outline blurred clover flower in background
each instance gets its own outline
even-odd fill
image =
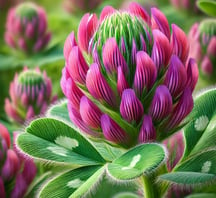
[[[16,122],[22,124],[26,121],[32,119],[34,116],[45,113],[49,105],[54,102],[57,98],[57,96],[52,96],[52,84],[51,80],[47,76],[46,72],[41,73],[40,69],[38,68],[31,70],[26,67],[20,74],[16,74],[13,81],[11,82],[9,91],[10,97],[5,100],[5,110],[8,116],[11,120]]]
[[[216,69],[214,66],[216,63],[216,19],[212,18],[208,18],[210,19],[205,19],[199,23],[196,23],[191,27],[188,38],[190,42],[191,47],[190,52],[190,56],[192,56],[200,65],[200,67],[202,74],[209,76],[215,81]]]
[[[36,174],[37,169],[35,165],[32,160],[28,159],[26,159],[22,156],[18,155],[16,151],[15,150],[11,148],[11,142],[9,133],[6,127],[0,123],[0,192],[1,198],[11,197],[12,198],[20,198],[24,197],[25,193],[26,193],[29,186],[33,180]]]
[[[64,93],[68,100],[68,107],[70,118],[73,123],[88,134],[99,137],[104,136],[106,140],[116,143],[124,145],[129,147],[140,142],[146,142],[160,140],[171,134],[191,111],[193,107],[192,93],[197,82],[198,78],[198,70],[196,62],[188,56],[189,50],[189,44],[185,33],[176,25],[172,23],[172,33],[171,35],[168,22],[164,14],[156,8],[151,8],[151,18],[147,13],[138,3],[130,3],[128,10],[118,11],[109,6],[105,7],[102,12],[98,20],[96,14],[85,14],[80,23],[78,31],[78,44],[76,41],[73,31],[66,40],[64,48],[65,64],[61,81],[61,86]]]
[[[13,48],[16,49],[20,50],[28,54],[40,51],[44,49],[47,45],[49,42],[51,37],[51,33],[47,31],[47,19],[45,10],[41,7],[40,7],[35,4],[28,2],[24,3],[22,3],[13,8],[10,9],[8,13],[6,25],[5,40],[8,45]]]

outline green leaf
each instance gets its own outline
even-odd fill
[[[215,17],[216,15],[216,1],[214,0],[198,0],[197,3],[198,8],[208,15],[211,16]]]
[[[185,197],[186,198],[215,198],[216,196],[216,194],[210,193],[201,193],[197,194],[193,194]]]
[[[102,156],[106,161],[112,161],[119,157],[124,153],[127,151],[122,149],[124,148],[113,147],[115,146],[109,145],[108,143],[101,141],[102,142],[98,142],[91,140],[92,144],[96,147],[97,150]]]
[[[51,106],[47,112],[47,116],[50,117],[55,118],[69,124],[73,124],[70,119],[67,107],[67,100],[65,100],[67,99],[63,100],[56,104],[52,106]]]
[[[36,196],[38,193],[38,189],[40,189],[40,187],[48,181],[50,177],[53,177],[52,173],[53,174],[51,171],[49,171],[45,173],[34,179],[33,181],[28,188],[28,190],[25,194],[25,198],[29,198],[36,197]]]
[[[19,148],[25,153],[33,157],[42,161],[57,162],[63,164],[69,164],[72,166],[83,166],[90,165],[103,164],[105,161],[92,144],[83,136],[78,132],[72,128],[61,121],[50,118],[42,118],[33,121],[27,129],[26,128],[27,133],[23,133],[18,137],[17,142]]]
[[[125,152],[124,150],[120,148],[114,147],[108,144],[101,140],[100,142],[95,140],[91,140],[92,144],[95,146],[98,151],[103,157],[105,159],[108,161],[112,161],[121,155]],[[76,128],[71,121],[68,114],[67,103],[67,99],[63,100],[57,104],[53,105],[48,111],[46,116],[51,117],[62,121],[66,123],[74,128]],[[79,129],[77,128],[77,130],[81,130]]]
[[[120,180],[127,180],[132,179],[138,177],[145,172],[152,171],[162,164],[165,160],[166,156],[165,152],[164,147],[158,144],[152,143],[148,143],[150,144],[142,144],[135,147],[131,149],[127,152],[109,164],[107,169],[109,174],[113,177]]]
[[[104,166],[98,170],[90,177],[86,181],[86,182],[81,185],[70,197],[71,198],[75,198],[80,197],[90,191],[94,188],[96,187],[96,185],[99,181],[104,175],[105,170],[105,166]]]
[[[187,120],[191,122],[184,127],[185,145],[186,143],[184,157],[185,159],[188,155],[197,153],[201,151],[210,147],[216,146],[216,142],[214,141],[216,137],[216,121],[215,123],[216,117],[216,89],[212,88],[203,92],[200,94],[195,98],[193,111],[191,113],[187,118]]]
[[[96,172],[102,168],[99,166],[87,166],[89,167],[84,167],[68,171],[62,174],[61,174],[48,182],[42,189],[40,193],[40,197],[43,198],[63,197],[68,197],[78,189],[84,184],[86,183],[86,179],[88,182],[88,178],[92,176]]]
[[[182,171],[195,172],[206,173],[215,174],[216,176],[216,165],[215,167],[216,161],[216,149],[213,149],[206,151],[193,156],[189,158],[177,166],[175,167],[174,171],[177,172],[184,172]]]
[[[213,174],[202,173],[194,172],[174,172],[170,173],[164,174],[160,176],[159,175],[159,180],[164,181],[169,183],[173,183],[181,185],[197,185],[205,183],[216,179],[216,176]]]

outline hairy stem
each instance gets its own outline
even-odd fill
[[[141,177],[141,181],[143,186],[144,196],[144,198],[155,198],[154,189],[153,182],[152,184],[151,178],[150,178],[146,175],[142,175]]]

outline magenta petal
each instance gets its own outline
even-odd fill
[[[194,89],[198,80],[199,74],[198,66],[196,62],[193,58],[190,58],[187,65],[187,86],[191,89],[192,93]]]
[[[80,114],[82,119],[86,124],[92,128],[96,129],[100,129],[100,119],[102,114],[99,108],[90,100],[85,96],[84,95],[81,99],[80,104]]]
[[[185,117],[192,111],[193,107],[193,101],[192,94],[190,88],[186,88],[180,98],[177,104],[173,110],[173,113],[171,115],[167,125],[167,130],[173,129],[174,127],[178,126]]]
[[[155,140],[156,138],[156,131],[153,124],[151,116],[147,115],[144,115],[143,122],[143,123],[140,130],[139,134],[139,138],[138,139],[140,143],[150,142]]]
[[[171,58],[171,61],[168,69],[166,74],[164,83],[168,88],[170,91],[171,95],[175,98],[182,93],[182,92],[185,88],[187,80],[187,73],[185,68],[180,59],[175,55],[174,54]]]
[[[115,143],[127,143],[129,139],[129,137],[125,131],[113,120],[106,114],[103,114],[101,118],[101,126],[104,136],[106,139]]]
[[[153,120],[158,122],[164,119],[171,113],[172,109],[172,97],[168,89],[165,85],[161,85],[157,87],[156,91],[149,109],[149,113],[152,117]]]
[[[23,122],[22,117],[21,119],[17,111],[12,103],[11,104],[8,98],[5,100],[5,105],[4,107],[5,111],[8,116],[9,117],[16,121],[16,122],[21,123]]]
[[[121,67],[119,65],[118,69],[117,78],[117,89],[120,96],[122,96],[122,92],[126,89],[130,87],[129,86],[126,79]]]
[[[146,87],[147,90],[151,89],[151,88],[155,81],[157,76],[157,69],[154,63],[147,53],[143,51],[139,51],[136,56],[136,64],[137,62],[136,68],[134,80],[134,84],[133,85],[137,95],[140,97],[141,97],[143,92]]]
[[[215,58],[216,56],[216,36],[213,36],[210,41],[207,49],[207,53],[211,56]]]
[[[115,107],[116,105],[116,98],[114,93],[107,82],[103,75],[102,75],[98,65],[95,63],[91,65],[86,77],[86,86],[89,91],[93,97],[97,99],[106,101],[110,106]]]
[[[89,42],[95,31],[97,27],[98,21],[96,14],[92,14],[86,13],[82,18],[79,25],[78,32],[78,42],[81,49],[87,52],[88,52]]]
[[[76,47],[73,47],[69,56],[69,58],[67,62],[67,68],[70,75],[76,83],[77,82],[83,84],[85,83],[86,75],[87,72],[89,68],[78,46],[74,46]]]
[[[28,120],[34,117],[35,115],[35,114],[34,110],[32,106],[29,106],[26,114],[26,120]]]
[[[213,70],[213,66],[211,61],[209,57],[207,55],[205,56],[204,57],[201,63],[201,69],[203,73],[210,76],[211,74],[212,76]]]
[[[112,6],[105,6],[101,12],[100,17],[100,23],[108,16],[112,14],[116,11]]]
[[[163,33],[158,30],[153,30],[153,34],[154,42],[151,57],[158,69],[159,72],[162,68],[166,68],[170,60],[170,58],[172,53],[171,46],[168,39]]]
[[[69,55],[71,51],[74,46],[78,46],[77,45],[75,38],[74,32],[73,32],[71,33],[70,33],[66,40],[64,44],[64,51],[63,49],[65,60],[66,58],[66,62],[69,58]]]
[[[2,141],[2,139],[6,141],[5,142],[7,146],[5,147],[10,148],[11,141],[10,140],[10,135],[8,130],[4,125],[0,123],[0,137]]]
[[[184,152],[185,145],[184,141],[184,137],[182,131],[179,131],[173,135],[168,139],[167,139],[162,143],[165,144],[169,152],[169,154],[167,164],[168,171],[171,171],[176,165],[182,157]]]
[[[22,174],[19,173],[16,178],[15,186],[14,187],[11,193],[11,198],[13,197],[14,198],[20,198],[24,197],[24,196],[26,192],[28,187],[28,183],[25,180]]]
[[[138,124],[141,119],[144,111],[143,106],[139,99],[137,98],[133,89],[126,89],[123,91],[122,98],[120,105],[120,111],[121,115],[126,121],[130,122],[130,123],[134,121]]]
[[[28,159],[24,161],[24,165],[22,173],[23,176],[25,181],[26,181],[27,184],[30,184],[33,180],[36,175],[37,171],[37,168],[33,161],[33,160]]]
[[[171,44],[173,49],[173,53],[177,55],[183,63],[183,65],[186,61],[188,57],[189,51],[189,45],[188,40],[186,34],[183,32],[184,31],[177,26],[178,25],[172,24],[172,29]]]
[[[66,91],[67,79],[70,78],[70,75],[67,69],[67,67],[64,67],[62,70],[62,76],[60,82],[61,88],[65,96],[66,96]]]
[[[26,52],[27,52],[28,49],[27,44],[24,38],[20,38],[18,41],[18,44],[19,48]]]
[[[89,128],[89,126],[84,123],[79,112],[75,109],[74,110],[72,103],[71,105],[70,101],[68,101],[68,106],[69,116],[72,122],[78,127],[83,131],[81,132],[85,132],[85,133],[96,137],[100,135],[96,132],[95,132]]]
[[[125,74],[128,74],[128,67],[126,62],[123,56],[120,51],[117,43],[115,39],[116,38],[109,38],[106,42],[103,48],[103,62],[107,72],[110,74],[117,73],[117,67],[120,66],[121,66]]]
[[[130,13],[142,18],[149,26],[151,23],[150,17],[144,8],[137,3],[135,2],[133,2],[129,4],[129,9],[128,9]]]
[[[152,28],[155,29],[159,29],[161,32],[165,34],[168,39],[170,39],[170,30],[168,21],[166,17],[159,9],[155,8],[151,8],[151,12],[152,16],[151,20],[152,24]]]
[[[35,31],[33,24],[30,22],[29,22],[26,27],[25,34],[27,37],[28,38],[32,39],[34,37]]]
[[[4,181],[10,181],[17,173],[20,167],[20,164],[19,159],[16,153],[11,149],[7,150],[7,158],[3,166],[1,171],[1,175]]]
[[[70,100],[71,105],[73,105],[73,109],[74,108],[78,111],[79,111],[80,103],[80,101],[82,97],[84,94],[82,92],[77,86],[71,78],[70,77],[67,81],[66,86],[66,95],[65,93],[66,97]]]

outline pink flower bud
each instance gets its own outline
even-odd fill
[[[83,96],[80,101],[80,114],[82,119],[86,124],[92,128],[96,129],[100,129],[100,119],[102,114],[99,108],[90,100],[85,96]]]
[[[69,115],[72,122],[77,126],[84,132],[87,134],[92,135],[90,136],[98,137],[99,135],[98,133],[90,129],[88,125],[86,125],[82,119],[80,114],[77,110],[73,108],[73,106],[70,102],[70,100],[68,103]]]
[[[9,149],[7,152],[7,158],[3,166],[1,171],[1,175],[4,181],[10,181],[17,173],[20,167],[20,163],[19,159],[17,155],[13,150]]]
[[[174,168],[181,158],[184,152],[185,144],[183,135],[182,131],[176,133],[169,138],[167,139],[163,142],[166,146],[169,152],[169,156],[168,158],[167,165],[168,171],[170,171]]]
[[[207,56],[205,56],[202,61],[201,64],[201,69],[203,73],[207,75],[211,75],[213,71],[213,66],[209,57]]]
[[[210,56],[215,57],[216,57],[216,36],[213,36],[210,41],[207,49],[207,52]]]
[[[72,33],[70,33],[65,42],[64,46],[64,50],[63,53],[64,51],[64,56],[67,61],[69,59],[69,55],[72,50],[72,49],[74,46],[78,46],[77,45],[76,41],[75,36],[73,31]]]
[[[20,50],[28,54],[32,53],[37,52],[45,48],[45,47],[48,43],[50,39],[50,33],[47,33],[47,23],[45,11],[40,7],[35,4],[29,2],[25,2],[20,4],[15,7],[10,9],[8,13],[6,25],[5,40],[8,45],[18,50]]]
[[[103,100],[109,104],[110,106],[115,107],[116,105],[116,100],[114,92],[112,90],[102,74],[101,73],[98,65],[96,64],[92,64],[89,69],[86,78],[86,85],[88,89],[88,90],[96,99]]]
[[[81,84],[85,83],[86,78],[86,74],[88,70],[88,66],[78,46],[74,46],[71,51],[69,57],[67,64],[67,68],[69,73],[75,82],[81,83]]]
[[[28,70],[28,68],[24,68],[22,72],[18,75],[16,74],[10,86],[10,92],[11,102],[8,97],[5,101],[5,110],[9,118],[14,122],[22,124],[26,121],[37,115],[38,115],[46,110],[48,105],[53,101],[51,81],[47,76],[45,71],[42,74],[38,67],[33,70]],[[46,109],[42,110],[45,106],[46,103]]]
[[[120,105],[120,111],[121,115],[124,119],[130,123],[133,123],[134,121],[138,124],[141,119],[144,111],[143,106],[139,99],[137,98],[133,89],[126,89],[123,91],[122,98]]]
[[[101,126],[104,136],[106,139],[115,143],[125,144],[129,141],[129,137],[127,133],[113,120],[107,115],[105,113],[101,118]]]
[[[186,88],[182,94],[178,102],[174,108],[172,114],[170,115],[170,119],[168,121],[166,129],[169,130],[175,127],[180,124],[185,117],[192,111],[193,107],[193,100],[191,90],[190,88]]]
[[[111,6],[105,6],[102,11],[100,15],[100,24],[104,19],[105,18],[109,15],[113,14],[115,11],[115,9]]]
[[[166,74],[164,83],[168,88],[172,96],[175,98],[180,95],[185,88],[186,84],[187,74],[186,70],[180,59],[175,55],[174,54],[171,58],[171,61],[168,69]]]
[[[156,91],[149,109],[149,114],[152,116],[153,120],[158,122],[164,119],[171,113],[172,109],[172,97],[170,93],[168,88],[164,85],[161,85],[157,87]]]
[[[139,3],[133,2],[129,4],[129,9],[128,9],[130,13],[131,13],[137,16],[142,18],[146,23],[150,25],[151,24],[151,20],[150,17],[143,7],[138,4]]]
[[[164,68],[166,68],[170,60],[171,55],[172,55],[171,47],[168,39],[165,35],[158,30],[153,30],[154,43],[152,51],[151,57],[157,67],[158,72],[159,71]]]
[[[14,198],[22,198],[25,194],[27,190],[28,186],[28,184],[25,180],[22,174],[19,173],[16,178],[15,185],[11,193],[11,198],[13,197]]]
[[[190,58],[188,62],[186,67],[187,69],[187,86],[191,88],[191,91],[193,91],[195,87],[198,80],[199,74],[198,66],[196,62],[193,58]]]
[[[103,49],[103,62],[107,72],[109,74],[117,73],[117,68],[118,66],[122,67],[123,72],[127,75],[128,71],[128,67],[126,62],[123,56],[120,51],[116,42],[115,38],[111,38],[106,41],[106,42]]]
[[[88,14],[85,14],[81,20],[80,25],[79,23],[78,34],[78,39],[79,45],[81,48],[83,50],[87,52],[88,51],[89,43],[90,40],[93,34],[97,27],[98,21],[96,14],[92,14],[91,16],[88,12]]]
[[[136,69],[134,80],[134,88],[138,96],[141,97],[146,88],[146,90],[149,90],[151,88],[156,79],[157,73],[157,69],[154,63],[147,53],[142,51],[140,51],[137,53],[136,60],[136,64],[137,62]]]
[[[150,142],[155,140],[156,138],[156,131],[153,124],[151,116],[145,115],[144,116],[143,121],[139,134],[139,138],[138,138],[140,143]]]
[[[125,75],[123,72],[122,67],[119,66],[118,68],[117,81],[117,89],[120,96],[122,96],[122,92],[126,89],[130,87],[129,86],[126,80]]]
[[[4,125],[0,123],[0,140],[2,138],[6,141],[8,149],[9,147],[10,149],[10,143],[11,145],[10,139],[10,135],[7,129]]]
[[[169,41],[170,37],[170,30],[167,18],[166,17],[161,11],[156,8],[151,8],[152,18],[152,28],[155,29],[159,29],[168,39]]]
[[[189,50],[189,46],[188,41],[186,35],[177,25],[173,24],[172,25],[172,29],[173,31],[171,37],[171,44],[173,49],[173,53],[177,55],[183,63],[185,63],[188,57]]]

